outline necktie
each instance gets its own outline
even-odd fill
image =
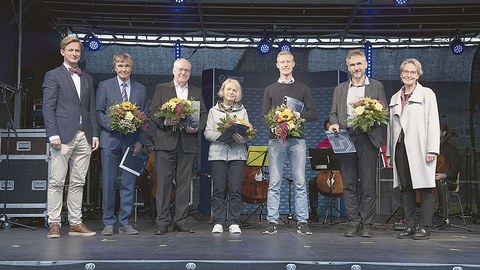
[[[123,101],[128,101],[128,98],[126,90],[127,85],[126,83],[122,83],[121,86],[122,86],[121,88],[121,92]]]
[[[72,75],[75,73],[80,76],[81,74],[81,68],[77,67],[76,69],[70,68],[68,68],[68,70],[71,76]]]

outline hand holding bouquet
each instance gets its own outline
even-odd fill
[[[115,104],[109,107],[108,111],[110,120],[107,124],[113,129],[111,130],[116,130],[125,135],[129,133],[136,132],[140,127],[146,130],[147,128],[147,118],[145,113],[139,110],[137,106],[128,101],[126,101],[119,104]]]
[[[383,102],[378,100],[367,97],[365,97],[353,103],[354,110],[355,116],[353,119],[348,119],[347,122],[351,122],[354,128],[360,128],[363,132],[368,132],[372,126],[377,125],[383,124],[387,124],[388,116],[388,111],[385,106]]]
[[[227,113],[225,117],[226,118],[220,118],[220,122],[217,123],[217,129],[223,134],[230,128],[234,125],[236,124],[245,126],[247,128],[244,134],[239,134],[246,137],[250,140],[252,140],[256,135],[256,131],[251,124],[235,115],[232,117]]]
[[[178,128],[183,129],[183,125],[180,124],[180,120],[185,119],[189,116],[193,114],[196,110],[193,108],[191,100],[182,99],[178,98],[172,98],[167,102],[163,104],[158,112],[154,114],[155,117],[162,118],[162,117],[169,121],[174,122],[179,122],[175,125],[173,127],[174,132]]]
[[[305,122],[305,119],[300,117],[300,114],[287,106],[288,105],[283,104],[273,108],[263,117],[265,117],[270,128],[277,138],[281,138],[284,143],[287,136],[299,137],[303,132],[301,128],[303,122]]]

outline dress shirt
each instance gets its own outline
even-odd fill
[[[184,87],[180,86],[174,79],[174,82],[177,98],[184,99],[188,99],[188,82]]]
[[[365,76],[365,80],[363,84],[359,85],[353,85],[352,81],[350,80],[347,96],[347,119],[353,119],[355,116],[353,104],[354,103],[359,100],[365,97],[365,85],[369,85],[369,81],[368,77]],[[347,127],[352,127],[353,124],[351,122],[347,122]]]
[[[123,81],[117,76],[118,83],[120,88],[120,92],[122,88],[122,84],[125,83],[126,83],[127,87],[126,85],[127,101],[130,100],[131,92],[131,83],[129,78],[127,81]]]

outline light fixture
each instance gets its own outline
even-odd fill
[[[290,42],[285,39],[279,43],[279,50],[282,51],[291,51],[292,48]]]
[[[457,36],[452,40],[451,40],[450,44],[450,48],[453,54],[458,55],[462,54],[465,50],[465,45],[461,39]]]
[[[102,45],[99,39],[92,33],[90,33],[85,39],[83,43],[84,46],[87,51],[95,52],[99,50],[101,50],[100,49]]]
[[[259,53],[263,55],[269,54],[272,49],[272,45],[270,41],[266,38],[263,38],[259,43],[257,48]]]
[[[367,62],[367,67],[365,72],[367,77],[371,78],[372,76],[372,68],[373,64],[372,51],[372,45],[371,43],[367,41],[364,45],[365,54]]]
[[[176,40],[175,43],[175,47],[174,45],[175,51],[175,60],[177,60],[181,58],[181,45],[180,40]]]
[[[394,5],[399,6],[400,6],[404,7],[408,5],[409,1],[410,0],[392,0]]]
[[[185,4],[186,2],[186,0],[172,0],[170,1],[174,4]]]

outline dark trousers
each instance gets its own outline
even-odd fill
[[[456,188],[457,184],[448,180],[450,179],[442,179],[444,180],[436,181],[436,183],[438,194],[438,204],[440,212],[443,218],[448,218],[449,216],[449,207],[450,191],[454,191]]]
[[[188,214],[188,205],[190,197],[190,186],[192,177],[192,173],[196,157],[196,153],[187,153],[183,151],[180,139],[175,149],[171,151],[157,151],[156,169],[157,175],[157,188],[156,197],[157,215],[156,222],[158,226],[168,226],[171,224],[172,218],[170,214],[170,204],[173,180],[175,179],[176,188],[175,205],[175,211],[173,219],[173,223],[177,225],[186,225]]]
[[[411,176],[406,149],[404,143],[397,143],[395,151],[395,164],[398,173],[401,186],[402,200],[407,226],[412,228],[415,227],[416,221],[416,191],[420,191],[420,225],[426,227],[432,226],[433,220],[433,200],[432,189],[430,188],[413,189]]]
[[[241,188],[243,177],[243,173],[245,165],[245,160],[240,160],[226,161],[218,160],[216,161],[211,161],[212,170],[213,192],[211,202],[214,224],[223,224],[226,220],[228,225],[237,224],[238,226],[241,213],[242,200],[241,195]],[[229,200],[228,209],[226,209],[226,195],[227,191],[229,195]],[[228,213],[228,218],[226,218],[226,210]],[[225,189],[228,183],[228,190]]]
[[[343,193],[347,216],[349,226],[356,226],[360,223],[367,224],[373,224],[373,218],[375,211],[376,189],[376,169],[379,150],[371,142],[366,133],[360,132],[350,134],[356,149],[356,153],[340,154],[341,165],[340,164],[343,181]]]
[[[317,179],[317,177],[314,177],[309,180],[309,201],[311,212],[316,214],[316,212],[318,208],[318,188],[316,183]]]

